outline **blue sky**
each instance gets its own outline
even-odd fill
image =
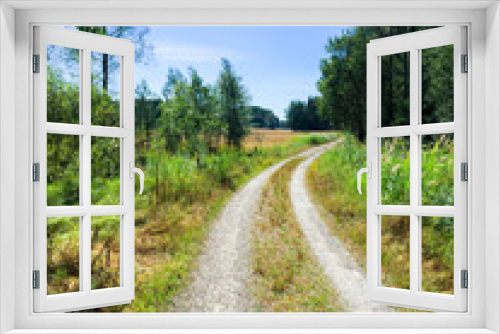
[[[305,99],[309,96],[317,94],[316,83],[320,76],[320,59],[326,57],[325,47],[328,37],[340,35],[349,27],[200,27],[186,26],[188,27],[151,27],[147,40],[152,47],[153,53],[146,64],[136,64],[136,84],[145,78],[152,90],[160,95],[169,67],[176,67],[186,74],[188,66],[193,66],[208,83],[214,84],[220,70],[220,59],[224,57],[230,60],[237,74],[242,77],[243,82],[252,98],[251,104],[271,108],[279,118],[284,118],[284,110],[292,99]]]
[[[145,39],[150,51],[145,57],[145,61],[137,63],[135,70],[136,85],[145,79],[153,92],[160,97],[169,67],[177,68],[187,75],[189,66],[194,67],[207,83],[215,84],[221,67],[221,58],[229,59],[251,97],[251,104],[271,109],[281,119],[285,118],[285,111],[291,100],[306,100],[308,96],[318,95],[316,84],[320,76],[320,60],[327,56],[325,46],[329,37],[341,36],[350,27],[334,26],[267,26],[263,27],[253,26],[152,26]],[[110,75],[110,91],[117,85],[116,72]]]

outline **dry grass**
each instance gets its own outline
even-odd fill
[[[289,130],[279,129],[274,130],[264,129],[259,129],[255,128],[251,130],[251,133],[245,139],[243,143],[244,148],[251,149],[256,147],[261,148],[267,148],[284,145],[288,143],[293,139],[298,137],[305,136],[313,134],[331,134],[331,132],[319,132],[314,131],[308,132],[301,132]]]
[[[210,226],[207,222],[211,221],[230,197],[232,193],[230,190],[214,190],[211,197],[205,202],[197,202],[190,205],[176,203],[157,208],[153,215],[146,209],[141,210],[136,214],[135,255],[136,297],[130,304],[94,309],[89,312],[171,312],[174,306],[173,299],[175,293],[188,284],[189,274],[200,252]]]
[[[338,312],[344,310],[335,291],[330,286],[308,245],[293,212],[289,191],[290,180],[292,172],[303,159],[294,159],[285,165],[273,174],[264,189],[258,215],[258,220],[254,229],[253,278],[253,293],[259,311],[274,312]]]

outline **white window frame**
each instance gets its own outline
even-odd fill
[[[467,55],[466,27],[457,25],[410,33],[371,41],[367,47],[367,158],[371,176],[367,181],[367,272],[368,296],[370,300],[397,306],[413,305],[417,308],[427,310],[444,310],[462,312],[467,311],[467,290],[461,287],[461,270],[467,270],[467,237],[466,233],[467,221],[467,183],[461,180],[460,164],[467,163],[466,127],[467,101],[467,73],[462,73],[461,55]],[[430,293],[421,290],[422,278],[422,236],[421,217],[454,217],[454,227],[453,270],[454,294]],[[454,118],[453,122],[425,124],[421,123],[422,76],[421,50],[447,45],[453,45],[453,104]],[[432,206],[422,205],[421,157],[422,151],[422,142],[421,135],[454,133],[454,206]],[[381,231],[384,216],[408,216],[410,225],[409,246],[410,263],[409,270],[409,289],[399,289],[383,286],[381,279],[382,268],[381,257],[382,248]],[[381,91],[382,57],[409,52],[410,81],[409,106],[409,124],[398,126],[382,126],[382,117],[381,102],[383,97]],[[409,205],[388,205],[381,202],[382,194],[389,190],[381,188],[382,181],[381,140],[385,137],[394,138],[406,135],[410,140],[410,174],[408,179],[410,192]]]
[[[34,215],[34,269],[39,271],[39,289],[34,290],[34,312],[70,311],[130,303],[135,294],[135,264],[134,255],[135,206],[134,180],[130,178],[129,169],[133,168],[135,157],[134,83],[135,49],[134,44],[127,40],[81,32],[68,29],[42,26],[35,26],[34,31],[34,53],[39,55],[39,72],[33,76],[34,84],[34,162],[39,163],[39,181],[33,185]],[[79,124],[47,123],[47,45],[54,45],[80,50],[80,99]],[[70,293],[47,295],[47,221],[48,217],[79,217],[79,256],[79,291]],[[47,206],[47,134],[77,135],[80,143],[79,155],[80,205],[70,206]],[[105,53],[119,57],[120,93],[119,125],[114,127],[93,125],[91,118],[91,52]],[[91,290],[91,252],[92,216],[112,216],[116,215],[120,217],[119,233],[120,285],[116,287]],[[91,138],[117,138],[120,142],[120,205],[91,205],[91,179],[92,149]]]
[[[221,8],[224,4],[207,0],[203,4],[195,2],[182,3],[174,1],[165,3],[113,1],[97,2],[38,2],[7,1],[0,4],[0,71],[0,108],[0,183],[0,239],[0,292],[1,296],[0,309],[1,331],[16,329],[15,333],[24,333],[23,329],[31,329],[31,333],[49,329],[64,329],[65,334],[81,329],[114,329],[118,332],[147,332],[147,329],[177,328],[220,329],[211,332],[235,332],[234,328],[267,329],[260,332],[301,332],[348,332],[376,333],[379,328],[382,333],[488,333],[500,331],[500,266],[499,259],[500,177],[497,166],[500,161],[499,111],[500,68],[500,12],[496,3],[480,1],[388,2],[379,1],[331,2],[302,0],[289,4],[275,0],[248,2],[243,0],[229,8]],[[468,151],[470,155],[468,219],[471,243],[468,247],[469,288],[468,292],[469,308],[467,313],[409,314],[405,313],[383,314],[362,313],[318,314],[143,314],[34,314],[30,284],[32,261],[30,254],[32,242],[32,185],[30,178],[32,147],[32,106],[28,97],[32,96],[30,65],[33,26],[38,24],[57,25],[410,25],[440,25],[463,24],[469,27],[469,88]],[[15,203],[8,198],[12,192],[3,185],[15,186]],[[15,149],[10,148],[13,135],[15,139]],[[10,179],[15,168],[15,183]],[[15,134],[7,128],[15,125]],[[9,210],[9,205],[14,204],[15,211]],[[61,7],[67,8],[56,10],[42,10]],[[98,6],[112,8],[105,11]],[[146,10],[133,9],[149,6]],[[19,8],[15,12],[10,6]]]

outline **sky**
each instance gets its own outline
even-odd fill
[[[186,76],[191,65],[208,84],[215,84],[221,68],[221,58],[227,58],[231,63],[237,75],[242,78],[242,82],[251,98],[250,104],[270,109],[281,119],[285,119],[285,111],[292,100],[305,100],[310,96],[318,95],[316,84],[320,77],[320,60],[328,56],[325,47],[329,37],[341,36],[346,30],[353,27],[331,26],[152,26],[145,38],[145,42],[148,46],[145,59],[135,65],[135,77],[136,87],[144,78],[153,92],[160,97],[169,68],[177,68]],[[114,91],[113,87],[119,87],[115,72],[110,74],[110,93]]]
[[[320,60],[327,56],[325,46],[329,37],[340,36],[348,27],[268,27],[208,27],[182,26],[178,27],[150,27],[150,31],[146,38],[151,47],[152,53],[147,62],[136,64],[136,84],[144,78],[154,92],[160,95],[169,67],[179,68],[185,75],[189,66],[194,67],[207,83],[214,84],[221,68],[221,58],[228,58],[233,65],[236,74],[240,76],[251,97],[251,104],[271,109],[281,119],[285,118],[284,111],[292,100],[304,100],[318,94],[316,84],[320,76]]]

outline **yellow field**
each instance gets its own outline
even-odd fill
[[[251,130],[251,134],[246,137],[243,143],[243,147],[248,149],[249,148],[259,147],[260,148],[267,148],[282,145],[296,137],[309,135],[313,133],[318,134],[325,134],[329,132],[316,131],[304,132],[288,130],[278,129],[274,130],[266,129],[255,129],[255,128]]]

